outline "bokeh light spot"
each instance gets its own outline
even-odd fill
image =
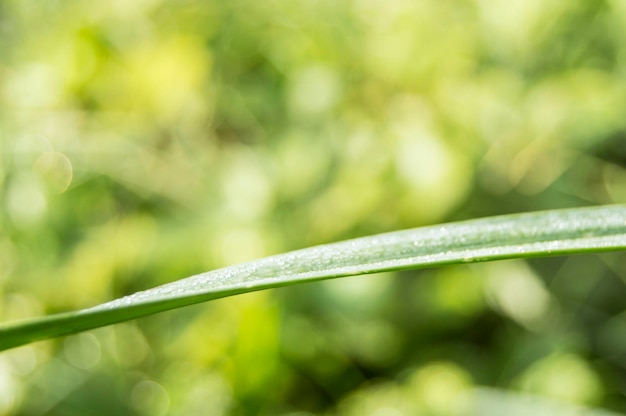
[[[159,384],[150,380],[145,380],[138,383],[133,389],[131,395],[131,403],[134,409],[141,414],[153,416],[159,416],[167,414],[170,406],[170,399],[166,390]]]
[[[73,170],[71,162],[65,154],[57,152],[45,152],[36,161],[33,167],[33,169],[43,182],[55,193],[62,193],[69,187],[72,181],[73,174]]]
[[[65,355],[69,363],[78,368],[87,370],[97,365],[101,357],[101,348],[100,343],[94,335],[89,333],[85,333],[66,338],[64,345]]]

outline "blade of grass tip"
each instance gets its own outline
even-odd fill
[[[0,325],[0,351],[40,340],[74,333],[205,301],[253,291],[311,281],[385,271],[421,268],[458,263],[614,250],[626,249],[626,205],[549,211],[493,217],[399,231],[314,247],[278,255],[193,276],[118,299],[92,308],[9,324]]]

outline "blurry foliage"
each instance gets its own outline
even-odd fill
[[[626,201],[626,49],[626,3],[618,0],[575,2],[564,0],[384,1],[214,1],[114,0],[105,2],[0,0],[0,318],[5,321],[85,306],[192,274],[286,250],[350,237],[444,221],[511,212]],[[0,356],[0,414],[98,414],[359,415],[454,415],[503,413],[503,409],[528,409],[523,414],[554,414],[567,403],[625,410],[625,261],[620,253],[489,264],[349,279],[246,295],[11,351]]]

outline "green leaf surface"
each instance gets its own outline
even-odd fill
[[[626,249],[626,205],[550,211],[501,216],[393,232],[304,249],[200,274],[111,301],[91,308],[0,326],[0,351],[40,340],[74,333],[132,319],[175,308],[242,293],[318,280],[386,271],[423,268],[441,265],[514,258],[520,258]]]

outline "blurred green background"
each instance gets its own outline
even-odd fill
[[[58,1],[0,0],[0,321],[9,321],[84,307],[190,275],[263,256],[347,238],[448,221],[515,212],[625,202],[626,193],[626,2],[553,0],[366,0],[168,1],[162,0]],[[619,412],[626,409],[626,257],[621,253],[480,264],[349,278],[238,296],[13,350],[0,355],[0,415],[14,415],[411,415],[567,414],[582,405]]]

